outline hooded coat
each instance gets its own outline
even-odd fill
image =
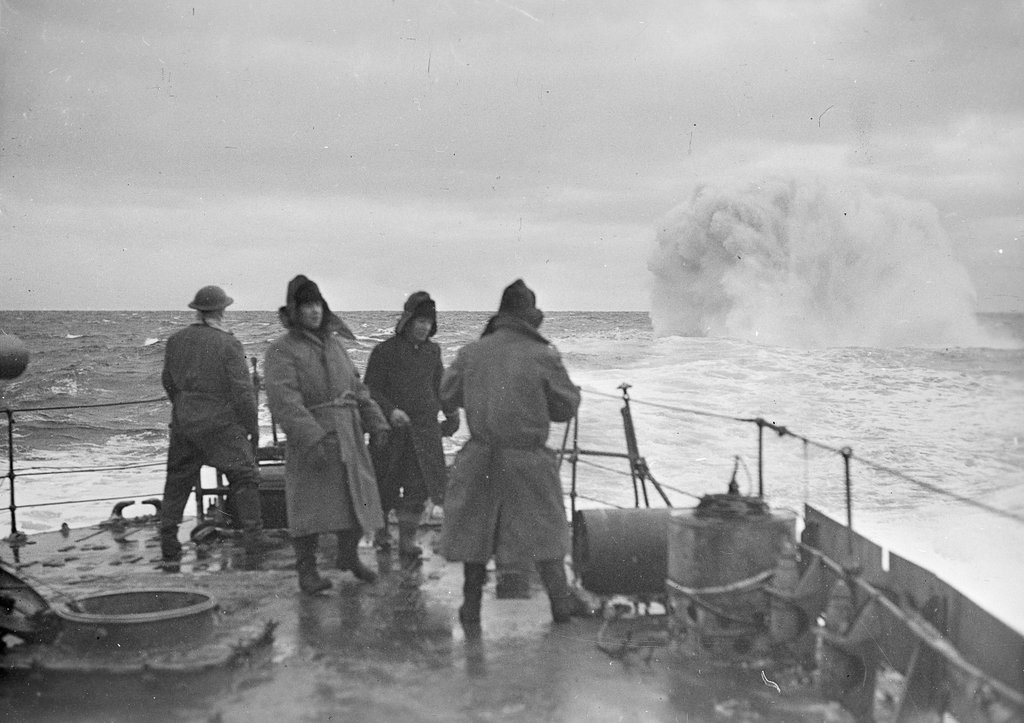
[[[443,365],[440,346],[429,339],[419,344],[413,343],[404,333],[406,326],[416,315],[434,319],[429,337],[436,332],[434,303],[425,292],[417,292],[410,297],[396,326],[394,336],[380,343],[372,350],[366,367],[365,382],[387,419],[397,407],[410,416],[410,424],[406,428],[392,431],[389,445],[374,458],[382,499],[386,510],[396,506],[399,498],[399,487],[403,484],[409,464],[419,469],[430,497],[436,504],[443,504],[447,475],[438,414],[441,409],[439,394]],[[446,418],[457,414],[457,408],[448,407],[444,410]],[[407,449],[408,458],[398,458],[394,452]],[[408,446],[402,445],[396,435],[407,435]]]
[[[392,507],[398,498],[397,488],[401,483],[403,463],[417,465],[431,497],[437,503],[443,502],[446,479],[446,470],[438,416],[441,406],[437,396],[443,369],[440,347],[430,340],[416,346],[402,335],[396,335],[377,345],[371,353],[366,370],[366,384],[387,417],[397,407],[410,415],[409,427],[392,431],[391,442],[396,445],[399,441],[394,435],[407,434],[411,458],[407,460],[394,459],[390,449],[383,450],[377,465],[377,472],[385,477],[379,481],[385,490],[390,490],[389,496]]]
[[[440,393],[442,403],[464,407],[471,437],[458,453],[452,468],[445,498],[441,553],[450,561],[485,563],[494,554],[499,565],[517,566],[539,560],[562,560],[569,550],[569,532],[555,452],[545,446],[551,422],[566,422],[574,416],[580,400],[578,388],[572,383],[556,349],[523,317],[501,312],[490,320],[482,338],[463,347],[444,375]]]
[[[388,424],[360,378],[337,334],[337,317],[325,310],[323,325],[316,333],[295,324],[295,294],[306,277],[298,277],[289,285],[288,303],[282,316],[289,327],[286,333],[271,343],[265,358],[265,381],[270,412],[286,436],[286,503],[290,534],[295,537],[360,527],[364,532],[372,532],[384,525],[376,480],[363,433],[387,431]]]

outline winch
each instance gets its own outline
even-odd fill
[[[703,649],[722,654],[766,651],[771,642],[771,600],[764,587],[775,571],[784,552],[793,550],[797,515],[788,511],[772,512],[762,498],[729,494],[705,495],[695,508],[674,510],[669,517],[668,528],[666,585],[676,623]]]

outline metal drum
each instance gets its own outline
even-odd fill
[[[574,569],[585,589],[596,594],[616,594],[635,595],[664,594],[667,565],[667,532],[670,508],[656,509],[596,509],[580,510],[575,513],[573,524],[573,557]]]
[[[285,466],[283,462],[266,462],[260,465],[260,477],[259,492],[261,503],[262,521],[265,529],[283,529],[288,527],[285,492]]]
[[[259,464],[259,480],[258,491],[260,500],[262,525],[264,529],[283,529],[288,527],[286,503],[285,480],[285,463],[281,461],[265,461],[261,460]],[[230,520],[240,521],[240,517],[236,512],[232,496],[229,492],[226,499],[225,508]]]
[[[720,652],[748,652],[767,636],[770,601],[761,586],[774,569],[786,543],[794,541],[796,515],[789,511],[771,512],[762,500],[734,495],[707,495],[695,509],[673,511],[668,524],[667,584],[677,622],[692,632],[703,647]]]

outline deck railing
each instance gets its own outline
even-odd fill
[[[9,489],[10,540],[17,540],[25,535],[17,529],[17,510],[38,507],[89,503],[103,501],[121,500],[124,496],[67,500],[21,505],[16,504],[16,477],[80,473],[85,472],[110,471],[163,466],[165,462],[157,462],[117,466],[95,467],[64,468],[49,470],[23,472],[19,475],[15,468],[15,447],[14,442],[15,414],[124,406],[164,403],[168,401],[166,397],[115,402],[72,405],[55,405],[15,408],[7,407],[0,410],[6,417],[7,425],[8,471],[6,475]],[[159,491],[150,494],[160,495]]]
[[[854,498],[851,462],[855,461],[867,467],[911,484],[929,492],[1016,522],[1024,525],[1024,517],[916,478],[856,454],[850,446],[838,447],[815,441],[785,426],[757,417],[732,416],[701,409],[637,400],[629,395],[630,384],[622,383],[617,395],[591,389],[581,390],[586,394],[620,401],[626,451],[606,451],[582,448],[579,444],[579,418],[575,417],[565,426],[558,462],[567,461],[572,465],[570,488],[567,494],[574,514],[577,499],[585,499],[605,506],[616,507],[613,503],[583,494],[577,488],[577,466],[585,464],[628,477],[632,480],[634,507],[651,507],[650,485],[667,507],[673,506],[665,491],[696,499],[700,496],[657,481],[645,457],[640,454],[632,413],[632,404],[703,418],[752,425],[757,437],[757,496],[765,496],[765,431],[770,430],[780,438],[789,438],[801,443],[805,449],[812,447],[835,455],[842,468],[845,497],[846,528],[850,536],[848,547],[852,550]],[[17,510],[35,507],[79,504],[120,499],[124,496],[66,500],[20,505],[16,502],[16,477],[122,470],[164,466],[165,460],[126,465],[97,467],[66,467],[57,469],[16,472],[14,434],[17,414],[167,403],[166,396],[144,399],[90,404],[11,407],[0,409],[7,421],[8,480],[10,527],[12,536],[20,535],[17,526]],[[592,461],[590,457],[621,459],[626,462],[625,470],[617,470]],[[733,486],[739,465],[745,463],[736,455],[733,471]],[[160,495],[157,489],[148,495]]]

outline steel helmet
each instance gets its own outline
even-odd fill
[[[221,287],[214,285],[208,285],[197,291],[195,297],[192,302],[188,304],[189,308],[201,311],[216,311],[221,310],[233,303],[233,299],[227,295]]]

